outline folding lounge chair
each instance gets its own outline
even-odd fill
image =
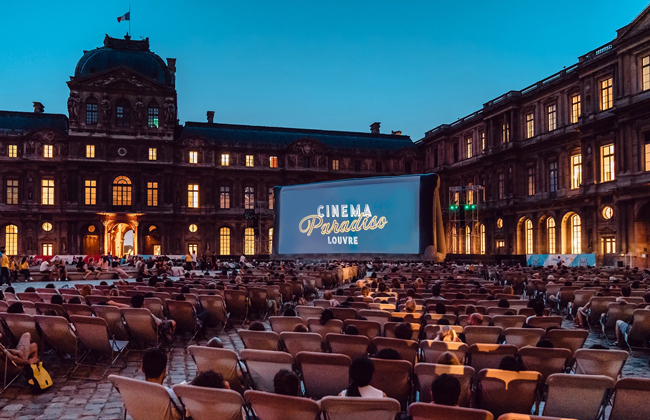
[[[252,408],[259,420],[316,420],[320,413],[320,408],[317,402],[307,398],[287,396],[259,391],[247,390],[244,394],[245,400]]]
[[[125,322],[127,328],[130,333],[132,338],[142,351],[143,350],[153,347],[158,347],[160,341],[158,328],[149,310],[144,308],[121,308],[120,311]]]
[[[461,365],[447,365],[427,363],[419,363],[415,365],[414,373],[417,378],[417,382],[420,393],[420,397],[419,401],[428,403],[432,401],[431,386],[432,382],[440,375],[445,374],[456,377],[459,381],[461,385],[461,392],[459,400],[459,406],[466,407],[470,406],[472,394],[471,387],[476,372],[473,367]]]
[[[373,341],[373,345],[378,352],[386,348],[390,348],[395,350],[399,353],[401,358],[409,362],[413,365],[417,362],[418,352],[418,345],[417,341],[383,337],[376,337]]]
[[[405,411],[411,392],[411,373],[413,369],[413,365],[409,362],[404,360],[394,360],[372,359],[375,369],[370,385],[381,390],[390,398],[396,399],[400,404],[403,411]]]
[[[189,346],[187,349],[189,354],[192,356],[197,368],[197,373],[212,370],[223,375],[224,379],[229,382],[231,389],[243,394],[244,389],[240,374],[241,368],[237,354],[233,350],[206,347],[202,346]]]
[[[438,405],[420,402],[409,405],[408,413],[413,420],[492,420],[494,419],[493,415],[486,410]]]
[[[540,328],[508,328],[504,330],[505,340],[505,344],[515,345],[518,349],[526,346],[535,346],[540,339],[545,335],[545,330]]]
[[[307,320],[307,325],[310,332],[318,333],[325,340],[327,333],[341,333],[343,326],[343,321],[335,319],[328,320],[325,325],[321,325],[319,319],[311,318]]]
[[[477,395],[478,406],[483,409],[490,411],[496,417],[506,413],[517,413],[526,414],[530,413],[535,401],[537,389],[541,380],[541,376],[538,372],[526,371],[517,372],[494,369],[484,369],[478,373],[479,385],[479,391]]]
[[[218,389],[179,384],[172,387],[174,392],[184,406],[188,414],[194,420],[211,420],[215,419],[224,420],[242,420],[245,403],[241,395],[237,392],[227,389]]]
[[[344,321],[344,325],[343,328],[345,328],[349,325],[354,325],[358,330],[360,335],[363,335],[367,337],[372,341],[376,336],[381,335],[381,331],[382,325],[378,322],[374,321],[360,320],[355,320],[349,319]]]
[[[496,344],[472,344],[468,350],[469,360],[468,364],[474,368],[478,374],[482,369],[497,369],[504,356],[514,356],[518,350],[516,346],[507,344],[502,345]]]
[[[30,333],[32,342],[40,343],[40,335],[37,329],[36,324],[32,315],[24,314],[0,313],[0,318],[2,321],[4,329],[10,333],[12,340],[11,339],[13,346],[17,345],[21,337],[25,332]]]
[[[615,381],[609,377],[600,375],[560,374],[553,374],[547,378],[548,393],[542,414],[546,416],[563,417],[582,419],[595,419],[601,410],[601,407],[607,396],[609,390],[614,388]]]
[[[645,420],[650,419],[650,406],[647,401],[650,401],[650,379],[644,378],[622,378],[617,381],[615,387],[615,394],[609,420]]]
[[[503,331],[502,327],[480,326],[467,326],[464,328],[465,342],[469,347],[473,344],[496,344]]]
[[[63,307],[69,316],[72,315],[93,316],[94,314],[90,306],[83,304],[69,304],[63,303]]]
[[[226,305],[224,300],[222,296],[214,295],[199,295],[199,301],[204,309],[209,313],[209,325],[211,326],[220,324],[224,326],[226,325],[228,320],[227,317]]]
[[[41,303],[35,303],[35,307],[39,315],[45,315],[46,312],[50,310],[55,312],[57,316],[66,317],[66,319],[68,315],[62,305],[47,303],[39,302]]]
[[[441,355],[446,352],[449,352],[453,354],[457,357],[461,364],[465,362],[468,347],[465,343],[459,342],[449,342],[429,340],[422,340],[420,343],[421,361],[427,363],[437,363]]]
[[[111,333],[105,320],[98,317],[90,317],[71,315],[70,320],[76,331],[80,342],[85,350],[85,352],[76,363],[75,369],[71,373],[71,378],[80,366],[96,367],[105,367],[101,377],[92,380],[101,380],[122,354],[127,346],[128,342],[115,340]],[[108,363],[104,366],[97,363],[99,358],[96,356],[109,356]],[[95,358],[95,363],[90,365],[82,363],[89,357]],[[126,367],[126,363],[123,363],[124,367]]]
[[[547,334],[547,338],[551,341],[555,348],[565,348],[570,350],[573,355],[578,349],[582,348],[589,334],[588,330],[566,329],[552,329]]]
[[[252,383],[252,389],[269,392],[274,392],[274,386],[273,381],[275,374],[282,369],[293,370],[294,358],[286,352],[245,349],[240,351],[240,360],[247,366],[247,372]]]
[[[22,367],[18,367],[7,355],[7,351],[5,347],[0,343],[0,378],[2,378],[2,389],[0,389],[0,394],[3,392],[24,373]]]
[[[576,361],[575,373],[589,375],[604,375],[609,377],[616,381],[618,378],[629,355],[627,351],[610,349],[609,350],[591,349],[578,349],[575,353],[574,357]]]
[[[424,337],[428,340],[432,340],[436,337],[442,326],[438,325],[426,325],[424,328]],[[449,327],[456,332],[457,335],[463,333],[464,329],[461,325],[450,325]]]
[[[66,318],[58,316],[52,316],[36,315],[34,319],[40,330],[44,339],[56,352],[59,357],[63,360],[70,358],[76,362],[79,348],[79,341],[77,336],[69,322]]]
[[[169,420],[173,419],[172,410],[175,410],[179,413],[184,414],[183,409],[175,405],[167,389],[163,386],[155,383],[114,375],[109,375],[109,380],[113,384],[120,394],[124,402],[126,412],[131,416],[132,420],[149,420],[154,419]]]
[[[240,330],[239,335],[246,349],[252,349],[274,351],[278,351],[279,349],[280,336],[276,333],[272,331],[260,331]]]
[[[268,318],[272,331],[273,331],[279,334],[283,332],[293,332],[296,325],[303,324],[303,320],[299,317],[272,316]]]
[[[280,337],[287,352],[291,354],[294,358],[300,351],[313,352],[322,352],[322,346],[323,340],[320,334],[314,333],[283,332],[282,332],[281,331]]]
[[[242,290],[235,290],[225,289],[224,294],[226,304],[226,308],[229,315],[229,321],[233,318],[238,318],[244,321],[248,318],[248,308],[246,302],[246,291]]]
[[[368,352],[368,348],[370,344],[370,340],[366,336],[360,335],[350,335],[330,333],[326,335],[326,342],[332,353],[345,354],[353,360],[362,356],[367,356]]]
[[[500,327],[505,331],[509,328],[522,328],[526,320],[526,316],[512,315],[498,315],[492,317],[492,325]]]
[[[116,340],[125,341],[129,341],[130,337],[126,328],[120,309],[114,306],[104,305],[96,305],[91,307],[97,316],[104,319],[107,323],[111,332]]]
[[[200,323],[197,318],[194,306],[191,302],[185,301],[180,301],[170,300],[166,302],[170,316],[176,323],[176,333],[186,333],[190,338],[187,344],[189,345],[196,337],[200,332]]]
[[[348,356],[336,354],[301,352],[296,355],[296,361],[299,363],[305,389],[307,396],[317,400],[329,395],[337,395],[349,385],[349,367],[352,361]]]
[[[545,330],[550,327],[561,328],[563,320],[563,316],[536,316],[529,319],[527,323],[529,327],[534,328],[540,328]]]
[[[549,376],[556,373],[563,373],[569,362],[572,358],[571,350],[562,348],[549,348],[523,347],[517,352],[521,357],[526,370],[541,372],[543,384]]]
[[[305,324],[306,324],[308,318],[319,318],[324,309],[319,307],[313,306],[297,306],[296,309],[298,316],[300,316]]]
[[[321,409],[325,414],[326,418],[330,420],[394,420],[396,416],[400,411],[400,406],[399,402],[391,398],[362,398],[332,397],[328,396],[323,398],[320,402]]]

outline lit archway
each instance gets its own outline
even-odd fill
[[[121,257],[125,255],[134,255],[137,251],[135,244],[137,239],[134,227],[127,223],[116,223],[109,231],[109,250],[114,257]]]
[[[582,251],[582,225],[580,216],[574,212],[569,212],[562,218],[562,252],[566,254],[580,254]]]

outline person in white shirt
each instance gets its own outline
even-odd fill
[[[352,362],[349,369],[350,384],[348,388],[342,391],[338,396],[351,397],[376,398],[385,398],[386,394],[382,391],[370,385],[374,371],[374,365],[371,359],[364,357],[359,357]]]
[[[171,269],[171,272],[172,276],[179,277],[183,277],[185,273],[185,271],[182,266],[178,265],[174,265]]]
[[[45,260],[43,260],[38,271],[42,274],[46,275],[43,279],[42,281],[50,281],[51,279],[51,268],[54,264],[49,262]]]

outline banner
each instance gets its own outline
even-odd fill
[[[591,267],[595,266],[596,262],[595,254],[527,254],[527,266],[533,267],[546,266],[556,266],[561,263],[562,266],[569,267]]]

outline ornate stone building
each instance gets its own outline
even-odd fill
[[[438,173],[443,183],[441,196],[447,201],[446,191],[453,186],[483,186],[484,197],[472,198],[478,203],[480,222],[468,228],[449,226],[450,251],[458,253],[497,254],[595,253],[599,264],[614,264],[619,261],[646,268],[650,236],[650,8],[646,8],[633,22],[618,31],[614,40],[580,57],[578,62],[520,91],[511,91],[484,104],[481,109],[451,124],[442,125],[431,130],[418,143],[425,153],[425,170]]]
[[[0,111],[0,241],[12,255],[90,254],[122,254],[128,249],[124,244],[125,233],[133,231],[133,252],[140,254],[183,254],[189,250],[207,254],[234,255],[269,255],[272,232],[272,186],[358,177],[423,172],[423,157],[410,138],[399,133],[379,134],[379,123],[372,124],[370,133],[362,133],[221,124],[213,123],[214,113],[208,112],[208,123],[189,122],[181,126],[177,119],[177,97],[175,87],[175,59],[163,60],[149,50],[149,40],[114,39],[106,36],[103,47],[84,52],[69,82],[68,116],[44,113],[44,105],[34,102],[34,113]]]

